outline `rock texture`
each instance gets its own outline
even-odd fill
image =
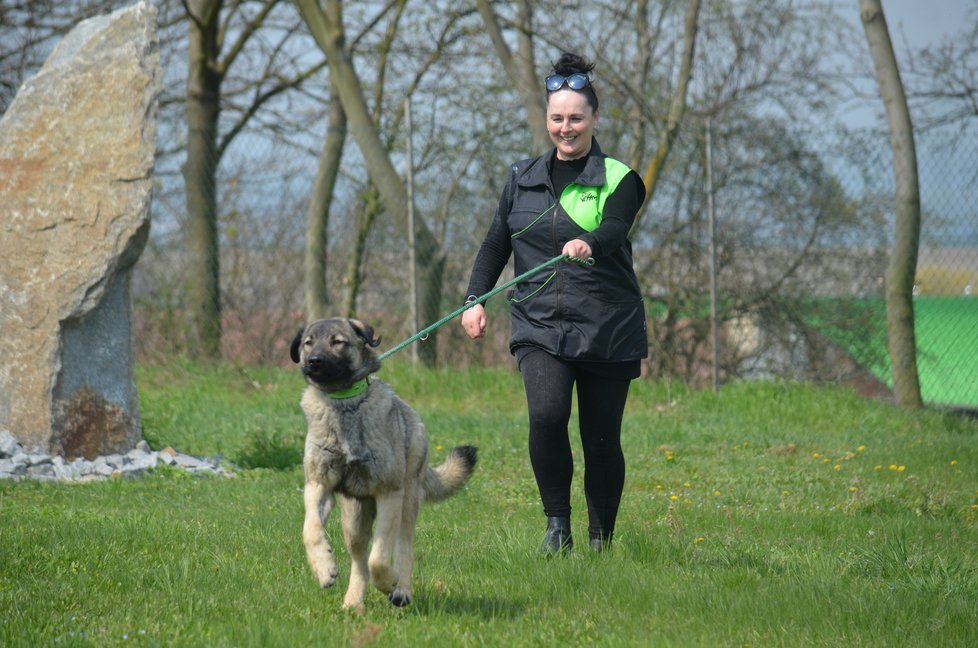
[[[161,86],[155,8],[145,1],[132,7],[81,22],[57,46],[39,72],[23,84],[0,123],[0,429],[9,429],[22,444],[57,455],[90,457],[132,449],[141,436],[132,365],[130,272],[148,237],[152,170],[155,148],[156,113]]]
[[[69,461],[59,455],[52,455],[37,450],[29,451],[22,446],[9,431],[0,430],[0,480],[81,481],[93,481],[123,477],[135,477],[165,466],[185,471],[196,476],[214,475],[232,478],[236,473],[219,458],[200,458],[181,453],[169,447],[159,451],[153,451],[145,441],[139,441],[134,448],[124,454],[120,453],[97,457],[93,460],[79,457]]]

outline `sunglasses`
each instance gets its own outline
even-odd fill
[[[566,84],[571,90],[580,90],[589,85],[589,80],[586,74],[580,73],[574,73],[566,76],[564,75],[555,74],[548,76],[545,80],[546,88],[548,92],[554,92],[558,90]]]

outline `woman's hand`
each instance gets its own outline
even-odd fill
[[[463,312],[461,320],[462,327],[471,339],[475,339],[484,337],[487,321],[484,308],[480,303]]]
[[[567,242],[563,247],[562,254],[567,254],[571,260],[580,261],[586,261],[590,259],[592,255],[592,249],[587,243],[579,239],[574,239]]]

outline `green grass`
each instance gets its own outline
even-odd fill
[[[915,331],[918,348],[918,370],[920,375],[922,395],[926,402],[940,403],[978,407],[978,298],[917,297],[914,302],[915,312]]]
[[[349,568],[335,519],[328,528],[343,573],[334,589],[321,591],[308,573],[301,541],[301,470],[295,467],[305,425],[297,403],[302,384],[297,372],[183,365],[138,368],[144,433],[151,443],[255,466],[232,478],[196,478],[169,470],[141,478],[84,484],[0,482],[0,646],[71,645],[276,646],[804,646],[974,646],[978,640],[978,422],[932,411],[906,412],[836,390],[782,383],[732,383],[717,396],[671,385],[636,381],[626,415],[627,484],[613,551],[595,556],[582,544],[568,559],[546,561],[535,555],[544,524],[526,454],[525,407],[518,376],[503,370],[421,371],[395,360],[381,374],[421,413],[428,426],[435,462],[457,443],[478,444],[481,461],[469,487],[453,499],[424,508],[418,528],[414,605],[397,610],[372,589],[363,618],[339,610]],[[574,487],[574,532],[586,537],[580,465]]]
[[[921,296],[914,299],[915,330],[918,372],[923,400],[927,403],[978,408],[978,298]],[[821,303],[815,302],[816,314],[810,319],[832,339],[848,350],[855,359],[863,364],[877,377],[892,388],[892,378],[886,344],[886,318],[885,305],[882,300],[862,300],[857,303],[865,308],[867,320],[856,323],[824,327],[818,314],[818,309],[829,308],[845,309],[848,302],[841,300],[829,300]],[[867,328],[875,323],[877,333],[868,333]]]

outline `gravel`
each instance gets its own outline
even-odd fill
[[[179,452],[169,447],[154,452],[143,439],[128,453],[100,456],[91,460],[80,458],[69,460],[57,455],[52,456],[37,449],[26,450],[8,430],[0,430],[0,479],[63,481],[91,481],[138,476],[161,466],[170,466],[197,475],[233,476],[235,472],[226,466],[220,457],[196,457]]]

